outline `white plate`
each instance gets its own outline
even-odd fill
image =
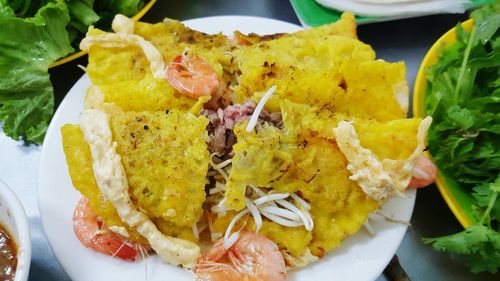
[[[73,187],[69,176],[61,142],[60,127],[66,123],[79,123],[78,117],[83,108],[83,99],[85,91],[90,84],[89,76],[84,75],[71,89],[57,110],[50,125],[43,145],[39,168],[39,185],[38,189],[39,205],[42,223],[51,246],[60,263],[71,278],[76,281],[81,280],[105,281],[114,280],[146,280],[146,267],[148,281],[163,280],[194,280],[192,274],[180,268],[162,263],[157,255],[147,258],[145,262],[130,263],[111,258],[87,249],[77,240],[72,229],[72,213],[80,195]],[[396,251],[406,231],[406,225],[386,223],[378,223],[373,226],[378,231],[375,236],[371,237],[363,231],[345,240],[341,247],[332,252],[322,260],[304,269],[294,271],[289,274],[289,280],[374,280],[379,276]],[[185,22],[191,28],[209,33],[223,32],[229,33],[235,30],[265,34],[280,32],[292,32],[300,29],[300,27],[289,23],[264,18],[233,16],[223,16],[190,20]],[[410,220],[416,193],[412,191],[403,199],[390,200],[384,207],[385,212],[401,220]]]
[[[398,1],[382,3],[381,2],[365,0],[364,2],[361,0],[351,1],[339,0],[314,0],[325,7],[341,11],[349,11],[355,14],[365,16],[405,17],[412,16],[433,14],[442,13],[463,13],[465,10],[464,4],[467,0],[437,0],[417,1],[413,0],[409,1]]]

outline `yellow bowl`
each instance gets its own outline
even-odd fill
[[[87,53],[84,51],[80,51],[58,60],[49,66],[49,68],[52,68],[58,66],[76,59],[85,55]],[[157,0],[150,0],[137,14],[132,17],[134,20],[138,20],[143,17],[146,12],[149,11],[156,1]]]
[[[427,82],[426,77],[426,72],[428,67],[434,65],[437,61],[444,47],[451,45],[457,41],[455,27],[447,32],[435,42],[426,55],[420,66],[415,83],[413,97],[413,112],[415,117],[424,117],[425,111],[424,100],[426,93]],[[474,220],[471,214],[472,198],[466,191],[462,190],[454,180],[439,170],[436,180],[436,184],[439,190],[449,207],[463,227],[466,228],[473,224]],[[461,24],[465,31],[470,32],[473,26],[473,22],[471,18]],[[428,152],[427,157],[432,157]]]

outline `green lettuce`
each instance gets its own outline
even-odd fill
[[[67,29],[70,35],[70,38],[74,47],[77,48],[80,40],[82,39],[88,28],[88,26],[93,25],[98,28],[105,30],[109,30],[112,20],[116,14],[121,14],[130,17],[138,13],[144,5],[144,1],[140,0],[102,0],[98,1],[92,0],[65,0],[70,14],[71,19]]]
[[[95,1],[94,7],[101,19],[96,23],[96,27],[106,30],[110,26],[115,14],[122,14],[130,17],[138,13],[144,5],[144,1],[140,0],[104,0],[100,1]]]
[[[39,144],[41,143],[53,113],[54,103],[53,90],[48,72],[49,65],[58,59],[74,51],[70,43],[66,27],[70,19],[67,7],[62,0],[49,3],[40,9],[33,18],[18,18],[10,7],[0,7],[0,120],[3,124],[3,130],[5,134],[16,140],[23,139],[27,142]]]
[[[48,67],[57,60],[73,52],[72,46],[76,48],[91,24],[102,29],[109,30],[114,15],[119,13],[128,16],[136,14],[144,5],[144,1],[138,0],[0,0],[0,125],[6,134],[16,140],[22,139],[29,143],[40,144],[50,121],[54,108],[53,90],[48,72]]]
[[[144,5],[144,1],[140,0],[103,0],[96,2],[96,10],[101,11],[113,11],[116,13],[120,13],[126,15],[133,15],[139,12],[143,5]]]

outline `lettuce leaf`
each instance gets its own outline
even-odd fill
[[[2,32],[0,34],[0,120],[3,124],[3,131],[15,140],[24,139],[26,142],[40,144],[43,139],[54,109],[54,103],[53,90],[48,72],[49,65],[61,57],[73,52],[66,29],[67,24],[70,20],[68,10],[63,1],[56,1],[41,8],[33,18],[19,19],[9,7],[0,7],[0,24]]]
[[[138,13],[144,5],[145,1],[141,0],[103,0],[94,2],[94,8],[101,18],[97,24],[96,22],[96,27],[103,29],[106,29],[110,27],[115,14],[122,14],[130,17]]]
[[[95,23],[100,19],[99,15],[93,10],[94,1],[84,0],[74,0],[66,2],[71,18],[80,22],[87,27]],[[86,30],[82,31],[86,33]]]
[[[16,140],[22,139],[29,143],[41,144],[51,118],[54,108],[53,90],[48,72],[49,65],[58,59],[65,56],[74,51],[72,45],[76,48],[90,25],[95,25],[103,29],[109,29],[114,15],[119,13],[129,16],[136,14],[144,5],[144,0],[104,0],[100,1],[88,0],[0,0],[0,126],[6,134]]]
[[[96,2],[96,10],[109,11],[116,13],[119,13],[130,16],[138,13],[144,4],[144,0],[103,0]]]
[[[108,30],[110,29],[112,20],[116,14],[121,14],[130,17],[136,14],[144,5],[144,1],[140,0],[102,0],[98,1],[92,0],[66,0],[66,4],[68,8],[71,20],[67,28],[70,35],[71,40],[74,47],[77,48],[80,41],[84,36],[87,31],[89,25],[93,25],[99,29]]]

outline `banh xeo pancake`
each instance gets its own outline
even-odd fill
[[[191,228],[200,218],[203,212],[201,206],[205,198],[204,188],[209,156],[205,140],[207,138],[205,130],[207,119],[172,110],[167,113],[163,112],[114,112],[110,117],[110,126],[127,175],[130,197],[148,216],[157,222],[158,227],[166,229],[168,234],[178,233],[183,237],[194,241]],[[129,227],[121,221],[112,205],[101,193],[95,182],[90,151],[82,132],[78,125],[65,125],[62,129],[63,145],[74,186],[85,196],[90,199],[90,205],[108,226]],[[131,240],[144,241],[135,231],[128,230]]]
[[[350,180],[348,171],[344,169],[347,163],[342,153],[337,146],[333,135],[322,135],[322,127],[333,127],[346,116],[333,116],[328,119],[319,119],[310,106],[297,104],[287,101],[281,101],[281,111],[284,116],[284,129],[280,130],[271,126],[264,126],[257,131],[248,133],[245,129],[246,123],[242,122],[235,127],[235,134],[238,141],[233,147],[232,169],[226,184],[227,206],[238,211],[245,207],[244,198],[247,185],[267,187],[279,193],[301,192],[301,197],[311,204],[311,212],[317,223],[311,237],[312,254],[321,256],[323,252],[338,246],[343,238],[356,232],[366,220],[367,215],[380,207],[376,201],[366,197],[358,186]],[[400,119],[382,123],[372,120],[354,123],[362,146],[371,150],[380,158],[405,159],[411,155],[417,146],[416,136],[421,119]],[[282,245],[289,250],[293,249],[293,254],[300,255],[305,251],[305,246],[298,250],[296,245],[302,242],[289,235]],[[387,147],[400,146],[397,151]],[[351,201],[353,205],[344,205]],[[262,230],[266,231],[264,225]]]
[[[320,258],[340,245],[345,238],[358,232],[367,221],[369,214],[376,212],[390,197],[403,196],[423,151],[430,119],[407,119],[408,93],[404,62],[390,63],[377,59],[371,47],[357,40],[354,17],[345,13],[337,23],[295,33],[264,36],[235,32],[234,36],[208,35],[189,29],[177,21],[168,19],[158,24],[137,23],[118,15],[113,22],[113,34],[90,28],[80,47],[89,52],[89,63],[86,69],[92,83],[85,97],[86,110],[82,113],[80,125],[66,125],[61,129],[65,154],[74,187],[89,199],[89,206],[99,218],[99,227],[111,229],[125,243],[147,245],[168,263],[194,269],[200,281],[217,271],[217,266],[230,264],[231,259],[223,256],[241,247],[249,232],[255,232],[279,250],[278,256],[291,268],[303,266]],[[199,244],[218,241],[211,250],[225,249],[223,253],[201,255]],[[242,278],[245,273],[230,271]],[[284,270],[277,275],[284,277]],[[95,245],[86,246],[95,250]]]
[[[327,108],[332,111],[348,113],[349,115],[366,118],[374,118],[381,121],[404,118],[408,109],[408,88],[405,78],[405,68],[403,63],[389,63],[379,60],[375,60],[375,53],[370,46],[358,41],[354,33],[345,32],[352,29],[344,24],[338,34],[325,32],[325,27],[299,32],[297,36],[284,36],[274,40],[235,50],[235,59],[241,73],[239,79],[240,83],[234,87],[237,102],[241,102],[254,96],[255,92],[263,91],[276,84],[279,90],[276,96],[300,103],[305,103]],[[278,98],[270,100],[266,105],[272,110],[279,111]],[[342,21],[349,23],[353,20],[351,16],[344,15]]]
[[[133,201],[142,208],[147,215],[152,218],[160,218],[180,226],[190,227],[198,221],[202,214],[201,206],[205,198],[205,177],[207,172],[209,155],[206,144],[206,135],[205,128],[208,123],[204,117],[197,117],[189,113],[183,113],[176,110],[171,110],[167,113],[163,112],[152,113],[148,112],[130,112],[110,115],[110,124],[117,147],[117,151],[120,155],[126,172],[130,188],[129,192]]]
[[[159,111],[174,108],[186,110],[195,104],[196,100],[181,95],[163,79],[155,79],[149,69],[149,62],[139,47],[130,45],[123,45],[110,48],[97,44],[91,46],[89,52],[89,62],[87,68],[87,73],[90,77],[94,85],[98,86],[104,97],[104,101],[114,104],[125,110],[138,111]],[[138,22],[134,27],[133,32],[151,43],[161,54],[165,62],[171,61],[185,50],[188,49],[209,63],[220,77],[223,78],[223,65],[229,65],[231,58],[227,53],[231,48],[225,36],[221,34],[213,35],[207,35],[187,28],[177,21],[166,19],[163,23],[151,24]],[[101,30],[93,29],[87,35],[105,34]]]

